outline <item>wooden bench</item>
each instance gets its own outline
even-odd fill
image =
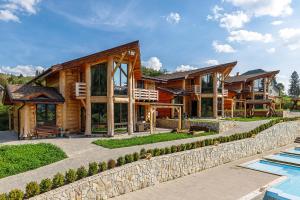
[[[56,136],[60,134],[60,131],[58,127],[56,126],[39,126],[35,128],[37,138],[38,137],[46,137],[55,135]]]

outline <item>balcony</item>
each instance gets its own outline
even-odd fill
[[[78,99],[85,99],[86,97],[86,83],[80,82],[76,82],[75,85],[75,98]]]
[[[228,90],[226,89],[223,90],[223,95],[224,97],[228,97]]]
[[[190,86],[186,86],[186,91],[190,93],[200,94],[201,92],[201,86],[199,85],[188,85]]]
[[[158,101],[158,90],[141,89],[137,88],[135,89],[134,90],[134,97],[136,100],[151,101]]]

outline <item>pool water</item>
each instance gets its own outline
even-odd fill
[[[285,152],[289,153],[296,154],[300,155],[300,147],[296,147],[296,148],[285,151]]]
[[[277,154],[270,156],[265,157],[274,160],[279,160],[275,162],[266,160],[260,160],[246,165],[248,168],[265,172],[279,175],[283,176],[287,176],[288,178],[282,182],[274,185],[269,189],[267,191],[264,198],[266,200],[270,199],[287,200],[300,200],[300,167],[287,164],[279,162],[286,162],[300,164],[300,155],[295,155],[283,153],[279,153],[281,154]],[[292,150],[297,151],[300,153],[300,148],[298,148]]]

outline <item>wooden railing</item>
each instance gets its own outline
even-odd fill
[[[154,101],[158,101],[158,90],[142,89],[136,88],[134,91],[134,98],[137,100],[141,100]]]
[[[200,94],[201,92],[201,86],[199,85],[190,85],[186,87],[186,91],[191,93]]]
[[[75,98],[80,99],[85,99],[86,97],[86,83],[82,82],[76,82],[75,85]]]

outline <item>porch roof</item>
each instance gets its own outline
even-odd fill
[[[24,84],[26,85],[7,85],[5,92],[4,104],[8,104],[7,105],[21,102],[42,103],[62,103],[65,101],[61,94],[54,88],[50,87],[28,85]]]
[[[225,79],[225,83],[230,83],[245,82],[261,78],[268,77],[273,77],[281,71],[277,70],[276,71],[262,72],[249,74],[245,74],[233,76],[230,76]]]

